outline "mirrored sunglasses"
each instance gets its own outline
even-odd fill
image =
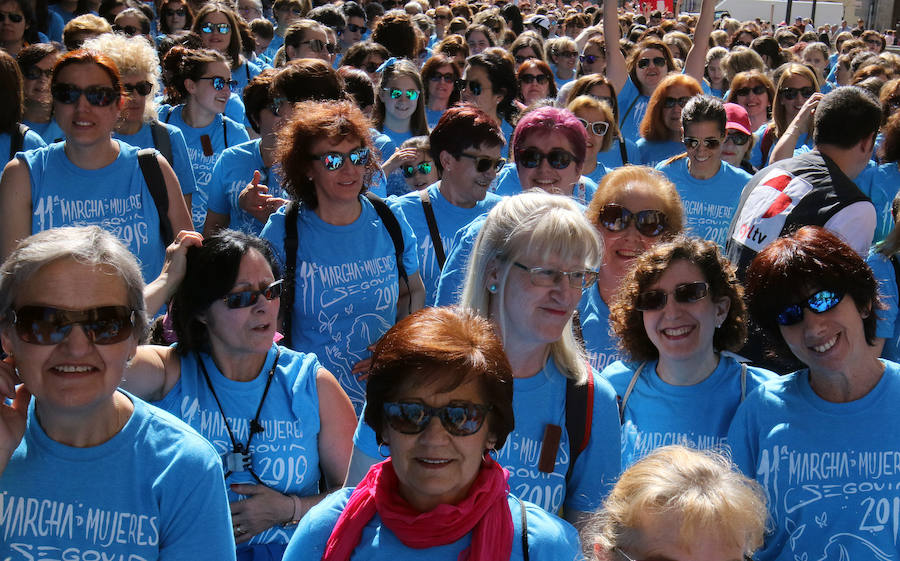
[[[238,84],[237,80],[222,78],[224,77],[201,77],[196,80],[210,80],[214,89],[220,91],[224,89],[227,85],[229,89],[234,90],[237,88]]]
[[[370,154],[368,148],[364,147],[360,147],[347,153],[332,151],[316,156],[312,156],[312,160],[318,160],[322,162],[326,170],[333,171],[340,169],[348,159],[352,165],[359,166],[365,166],[368,162]]]
[[[776,315],[776,321],[778,325],[785,326],[795,325],[803,320],[803,308],[808,308],[815,313],[820,314],[832,309],[840,303],[844,296],[842,292],[826,290],[820,290],[812,295],[804,301],[799,303],[786,306],[783,310]]]
[[[531,169],[539,167],[542,161],[546,159],[548,164],[555,169],[566,169],[575,160],[575,156],[566,150],[560,149],[553,149],[546,153],[532,147],[516,152],[516,162],[526,168]]]
[[[228,23],[221,23],[215,24],[207,22],[202,25],[200,29],[202,33],[207,34],[211,34],[215,30],[217,30],[219,34],[223,35],[228,34],[231,30],[231,25]]]
[[[702,139],[703,140],[694,137],[684,136],[683,143],[687,149],[696,149],[700,145],[701,141],[707,149],[714,150],[720,146],[722,142],[720,139],[711,137]]]
[[[453,436],[468,436],[477,433],[481,428],[491,407],[484,405],[467,402],[461,402],[441,407],[433,407],[417,402],[387,402],[382,405],[385,419],[391,428],[403,434],[418,434],[424,431],[433,417],[437,417],[446,431]]]
[[[610,203],[601,208],[599,215],[600,224],[609,231],[614,232],[625,230],[632,221],[639,233],[648,237],[657,237],[665,231],[667,226],[667,216],[663,211],[649,209],[633,212],[621,205]]]
[[[408,100],[415,101],[419,98],[420,92],[416,90],[403,90],[396,88],[382,88],[382,91],[388,92],[391,99],[398,99],[405,94]]]
[[[426,175],[430,174],[433,168],[433,164],[429,160],[424,162],[421,162],[415,165],[408,165],[401,167],[402,173],[405,178],[410,178],[418,174]]]
[[[98,107],[107,107],[120,98],[120,92],[111,86],[90,86],[83,89],[71,84],[61,83],[56,83],[51,88],[51,95],[55,101],[65,104],[75,104],[83,94],[89,104]]]
[[[236,292],[227,294],[222,299],[228,309],[236,309],[248,307],[254,305],[258,300],[259,296],[263,296],[267,301],[271,301],[281,296],[283,288],[283,279],[279,279],[261,289]]]
[[[693,303],[701,300],[708,295],[708,283],[699,281],[697,282],[677,284],[672,293],[675,301],[681,303]],[[635,308],[640,311],[656,311],[664,309],[667,303],[668,293],[664,290],[657,289],[645,291],[639,294],[636,299]]]
[[[71,332],[73,326],[80,325],[87,338],[97,345],[105,345],[114,344],[125,340],[133,333],[135,312],[126,306],[108,306],[74,311],[45,306],[24,306],[11,313],[11,321],[19,338],[26,343],[38,345],[53,345],[61,343]]]

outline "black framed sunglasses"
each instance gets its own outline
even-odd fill
[[[637,61],[637,68],[642,69],[649,67],[651,63],[657,67],[662,68],[667,66],[667,60],[663,57],[655,57],[651,58],[642,58]]]
[[[803,308],[809,308],[813,313],[820,314],[826,312],[832,309],[842,301],[844,294],[838,291],[824,290],[820,290],[810,296],[804,301],[786,306],[783,310],[776,315],[776,321],[778,325],[785,326],[795,325],[803,320]]]
[[[163,15],[166,17],[171,17],[175,16],[182,17],[186,16],[187,12],[185,8],[179,8],[175,9],[163,8]]]
[[[410,178],[418,174],[426,175],[430,174],[433,168],[432,162],[428,161],[424,161],[414,165],[410,165],[402,166],[401,169],[402,173],[405,178]]]
[[[493,168],[498,173],[506,163],[506,159],[501,157],[496,159],[487,157],[464,153],[460,153],[460,157],[463,157],[474,160],[475,169],[479,173],[484,173]]]
[[[360,147],[347,153],[343,153],[334,151],[326,152],[325,154],[312,156],[312,159],[321,161],[327,171],[334,171],[340,169],[348,159],[353,166],[365,166],[368,162],[370,154],[369,149],[365,147]]]
[[[601,121],[589,122],[586,119],[578,118],[587,131],[591,132],[597,136],[604,136],[607,132],[609,128],[609,123],[605,121]]]
[[[532,285],[540,287],[553,287],[558,286],[563,279],[567,280],[570,287],[583,290],[593,285],[599,273],[587,270],[569,271],[564,271],[541,267],[529,267],[518,262],[513,262],[512,265],[528,272],[530,281]]]
[[[135,93],[143,97],[149,95],[153,89],[153,85],[148,81],[141,81],[134,84],[123,83],[123,88],[128,95]]]
[[[547,163],[553,168],[559,170],[568,168],[575,159],[573,154],[563,149],[555,148],[545,153],[536,148],[532,147],[516,152],[516,161],[526,168],[531,169],[539,167],[542,161],[546,159]]]
[[[337,49],[337,45],[333,43],[327,42],[317,39],[302,41],[295,46],[305,45],[309,45],[310,50],[316,53],[321,53],[324,49],[330,54],[334,54]]]
[[[361,33],[365,33],[368,29],[364,26],[359,26],[354,24],[348,23],[346,26],[346,30],[352,33],[361,32]]]
[[[813,87],[794,88],[786,87],[779,90],[781,94],[785,99],[790,100],[794,100],[799,93],[804,99],[809,99],[817,90]]]
[[[696,282],[678,284],[671,293],[675,301],[681,303],[694,303],[706,298],[710,290],[707,282],[696,281]],[[656,311],[664,309],[666,305],[668,297],[668,293],[664,290],[660,289],[653,289],[638,294],[635,304],[635,308],[640,311]]]
[[[683,139],[683,143],[687,149],[695,149],[702,143],[707,149],[714,150],[719,148],[722,143],[721,139],[711,137],[700,139],[693,137],[685,136]]]
[[[647,237],[657,237],[665,231],[667,226],[667,216],[663,211],[649,209],[633,212],[621,205],[612,203],[602,206],[599,215],[600,224],[609,231],[616,232],[624,230],[633,222],[638,232]]]
[[[429,78],[429,81],[435,83],[443,81],[443,82],[448,83],[454,84],[457,78],[454,73],[450,72],[451,73],[436,73]]]
[[[727,134],[725,141],[733,143],[734,145],[741,146],[746,145],[750,139],[750,135],[745,134],[741,132],[732,132]]]
[[[208,22],[202,25],[200,29],[202,33],[207,34],[211,34],[215,29],[218,33],[223,35],[228,34],[231,30],[231,25],[228,23],[221,23],[215,24]]]
[[[228,309],[234,309],[245,308],[254,305],[258,300],[259,296],[263,296],[267,301],[271,301],[281,296],[283,288],[283,279],[279,279],[261,289],[243,291],[226,294],[222,299]]]
[[[739,97],[748,96],[751,92],[755,95],[760,95],[767,92],[767,88],[763,85],[758,85],[751,87],[743,87],[735,90],[735,95]]]
[[[691,98],[686,96],[682,97],[665,97],[663,101],[663,106],[668,109],[675,107],[676,104],[683,109]]]
[[[125,306],[106,306],[74,311],[45,306],[25,306],[11,312],[11,320],[18,336],[24,342],[36,345],[52,345],[59,344],[69,336],[73,326],[80,325],[86,337],[96,345],[105,345],[114,344],[125,340],[132,334],[134,327],[135,311]]]
[[[515,61],[517,66],[520,65],[528,60],[534,59],[537,57],[531,56],[515,56]]]
[[[475,96],[481,95],[483,88],[479,82],[475,81],[467,81],[462,79],[458,79],[455,84],[457,90],[461,92],[468,90]]]
[[[24,15],[15,13],[7,12],[0,12],[0,23],[5,22],[7,18],[13,23],[21,23],[25,19]]]
[[[132,37],[136,35],[142,34],[142,29],[130,25],[122,26],[114,24],[112,27],[113,32],[122,34],[128,37]]]
[[[238,85],[237,81],[232,79],[228,79],[221,77],[201,77],[196,80],[210,80],[214,89],[220,91],[226,87],[226,85],[232,90],[236,89]]]
[[[35,65],[32,65],[25,68],[23,72],[24,78],[30,80],[36,80],[42,78],[51,78],[53,70],[52,68],[46,69],[42,69]]]
[[[418,434],[424,431],[433,417],[437,417],[446,431],[453,436],[467,436],[475,434],[481,429],[488,413],[492,408],[491,406],[465,402],[459,402],[441,407],[432,407],[419,402],[403,401],[399,402],[387,402],[383,404],[383,412],[388,425],[393,429],[403,434]]]
[[[536,82],[541,85],[546,85],[549,81],[548,75],[542,74],[523,74],[519,77],[520,81],[524,84],[532,84]]]
[[[83,95],[90,105],[98,107],[107,107],[120,98],[120,91],[110,86],[91,86],[82,89],[72,84],[58,83],[51,86],[51,95],[55,101],[65,104],[74,104]]]

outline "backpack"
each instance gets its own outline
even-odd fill
[[[159,219],[160,234],[165,246],[171,244],[174,239],[173,228],[168,216],[169,200],[164,177],[156,156],[156,150],[152,148],[146,148],[138,151],[138,161],[146,184],[155,204]]]
[[[10,144],[10,151],[9,160],[12,160],[18,152],[23,150],[25,136],[29,130],[27,126],[21,123],[17,123],[16,131],[11,135]]]
[[[566,430],[569,438],[570,448],[570,459],[566,477],[567,483],[571,477],[576,460],[585,449],[590,441],[593,416],[594,384],[593,372],[589,365],[589,375],[586,383],[578,385],[571,379],[566,380]]]

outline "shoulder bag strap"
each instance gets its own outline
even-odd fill
[[[149,148],[138,150],[138,160],[144,179],[155,205],[159,220],[160,234],[166,247],[174,240],[173,228],[168,216],[169,200],[164,177],[156,156],[156,150]]]
[[[17,153],[23,150],[25,137],[29,129],[27,126],[21,123],[18,123],[15,131],[11,137],[9,161],[13,159]]]
[[[627,402],[640,375],[646,364],[646,362],[644,362],[639,365],[630,381],[619,405],[619,412],[620,424],[624,424],[625,407]]]
[[[629,164],[628,160],[625,140],[620,134],[619,141],[619,147],[622,163],[623,166]]]
[[[521,517],[521,528],[522,534],[521,538],[523,554],[523,561],[529,561],[530,557],[529,552],[528,533],[526,509],[524,502],[520,498],[516,497],[520,507]]]
[[[431,202],[427,190],[424,189],[419,191],[419,194],[429,231],[435,254],[439,267],[442,271],[446,258],[445,253]]]
[[[298,245],[298,225],[299,205],[298,201],[291,201],[287,206],[285,217],[285,235],[284,239],[285,257],[285,286],[282,292],[281,301],[284,339],[282,345],[292,349],[292,326],[293,306],[295,294],[296,268]]]
[[[747,368],[747,364],[742,362],[741,365],[741,396],[740,401],[743,402],[745,398],[746,394],[746,384]]]
[[[382,221],[392,240],[394,247],[398,271],[401,279],[408,284],[408,276],[403,263],[404,242],[399,222],[384,200],[368,190],[365,194],[366,198],[371,202]]]
[[[156,148],[170,164],[174,166],[172,148],[168,130],[163,124],[158,121],[154,121],[150,124],[153,141]]]

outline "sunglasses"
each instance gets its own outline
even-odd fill
[[[462,92],[467,90],[471,92],[473,96],[479,96],[482,92],[482,86],[479,82],[475,81],[468,81],[461,79],[456,81],[456,89]]]
[[[686,105],[690,98],[691,97],[677,97],[679,98],[671,97],[665,97],[663,102],[663,106],[668,109],[670,108],[674,108],[676,104],[683,109]]]
[[[820,314],[832,309],[840,303],[844,296],[844,293],[827,290],[822,290],[812,295],[804,301],[797,304],[792,304],[785,307],[781,312],[776,315],[776,321],[778,325],[785,326],[795,325],[803,320],[803,308],[806,307],[815,313]]]
[[[415,101],[419,98],[420,92],[416,90],[403,90],[396,88],[382,88],[382,91],[388,92],[391,99],[399,99],[405,94],[408,100]]]
[[[83,89],[71,84],[58,83],[51,86],[51,94],[54,100],[64,104],[74,104],[83,95],[90,105],[98,107],[105,107],[110,105],[120,98],[120,92],[116,89],[109,86],[90,86]]]
[[[752,87],[743,87],[735,90],[735,95],[740,97],[741,96],[747,96],[751,93],[756,95],[760,95],[767,92],[767,88],[762,85],[757,85]]]
[[[21,23],[24,19],[24,15],[15,13],[5,12],[0,12],[0,23],[5,22],[7,18],[13,23]]]
[[[591,132],[597,136],[604,136],[607,132],[609,128],[609,123],[605,121],[588,122],[588,121],[579,117],[579,120],[585,128],[587,130]]]
[[[344,165],[345,161],[349,159],[350,163],[356,166],[365,166],[368,162],[370,154],[369,149],[365,147],[361,147],[346,153],[342,153],[333,151],[317,156],[312,156],[312,160],[318,160],[322,162],[326,170],[333,171],[340,169]]]
[[[531,56],[525,57],[527,56],[516,56],[515,59],[517,65],[520,65],[528,60],[536,58],[536,57]]]
[[[484,173],[493,168],[498,173],[506,163],[506,158],[500,158],[496,159],[464,153],[460,153],[460,157],[465,157],[474,160],[475,164],[475,168],[478,173]]]
[[[657,237],[665,231],[667,226],[667,217],[664,212],[657,210],[645,210],[633,212],[621,205],[612,203],[602,206],[599,215],[600,224],[612,232],[624,231],[633,220],[636,229],[639,233],[647,237]]]
[[[135,311],[125,306],[106,306],[77,311],[63,310],[46,306],[24,306],[11,313],[11,320],[15,327],[18,337],[24,342],[37,345],[53,345],[61,343],[70,333],[74,325],[80,325],[86,337],[96,345],[105,345],[114,344],[125,340],[132,334],[134,327]]]
[[[356,32],[365,33],[368,29],[364,26],[360,26],[353,24],[347,24],[346,29],[348,31],[352,33],[358,33]]]
[[[113,32],[124,34],[125,36],[132,37],[141,34],[142,30],[134,26],[129,25],[123,26],[115,25],[115,23],[112,27]]]
[[[531,284],[538,287],[553,287],[558,286],[561,281],[566,278],[571,288],[583,289],[591,286],[597,279],[598,273],[589,270],[569,271],[563,271],[540,267],[530,267],[514,261],[513,265],[528,272]]]
[[[490,406],[466,402],[440,407],[433,407],[417,402],[385,402],[382,407],[388,425],[393,429],[403,434],[418,434],[424,431],[433,417],[437,417],[446,431],[453,436],[468,436],[477,433],[481,428],[486,418],[487,412],[491,410]]]
[[[696,149],[700,145],[701,141],[707,149],[714,150],[718,148],[722,144],[722,140],[717,138],[703,138],[702,140],[694,137],[685,136],[683,140],[684,146],[689,149]]]
[[[42,77],[50,79],[53,70],[52,68],[44,70],[34,65],[25,68],[23,72],[24,78],[30,80],[36,80]]]
[[[437,73],[433,75],[429,78],[429,81],[435,83],[442,81],[446,83],[455,83],[456,79],[456,75],[452,73]]]
[[[329,54],[334,54],[337,49],[337,45],[333,43],[324,42],[318,39],[311,40],[303,41],[297,43],[296,47],[299,47],[301,45],[309,45],[310,50],[316,53],[319,53],[326,49]]]
[[[745,145],[750,140],[750,136],[743,133],[738,132],[735,132],[727,134],[725,141],[733,143],[734,145],[741,146]]]
[[[807,99],[816,92],[816,89],[812,87],[796,88],[786,87],[779,90],[781,94],[785,99],[790,100],[794,100],[798,94]]]
[[[149,81],[142,81],[134,84],[123,83],[123,88],[128,95],[136,92],[139,96],[146,96],[150,94],[152,90],[153,86]]]
[[[681,303],[693,303],[703,299],[708,295],[709,288],[707,282],[697,282],[677,284],[672,292],[675,301]],[[655,290],[649,290],[638,294],[635,304],[635,308],[640,311],[656,311],[664,309],[666,305],[668,293],[665,290],[657,289]]]
[[[663,57],[655,57],[651,59],[649,58],[642,58],[637,61],[637,68],[642,69],[649,67],[651,63],[655,66],[661,68],[667,66],[667,60]]]
[[[575,51],[562,51],[564,52],[559,52],[555,54],[559,57],[574,58],[578,56],[578,53]]]
[[[200,29],[202,33],[207,34],[213,33],[214,29],[218,31],[218,33],[223,35],[228,34],[231,30],[231,25],[228,23],[223,23],[215,24],[207,22],[202,25]]]
[[[581,55],[580,57],[580,61],[584,63],[591,64],[593,64],[598,61],[602,59],[602,57],[594,55]]]
[[[187,13],[185,8],[172,9],[166,8],[163,11],[163,15],[166,17],[171,17],[175,16],[184,17]]]
[[[220,91],[226,87],[226,85],[232,90],[236,89],[238,85],[237,81],[232,79],[228,79],[221,77],[201,77],[196,80],[210,80],[214,89]]]
[[[286,98],[281,97],[277,97],[272,100],[268,106],[269,111],[276,117],[280,116],[281,111],[284,103],[288,101]]]
[[[536,82],[541,85],[548,84],[549,78],[544,74],[522,74],[519,78],[523,84],[532,84]]]
[[[548,164],[553,168],[558,170],[565,169],[575,160],[575,156],[566,150],[560,149],[552,149],[548,153],[544,153],[536,148],[529,148],[516,152],[516,161],[526,168],[531,169],[539,167],[545,158]]]
[[[264,288],[257,290],[252,290],[229,293],[222,298],[227,308],[234,309],[245,308],[256,304],[261,294],[267,301],[271,301],[281,296],[283,288],[283,279],[278,279]]]
[[[427,175],[431,173],[433,166],[432,162],[426,162],[422,162],[416,165],[409,165],[401,167],[402,174],[406,178],[411,178],[417,174]]]

